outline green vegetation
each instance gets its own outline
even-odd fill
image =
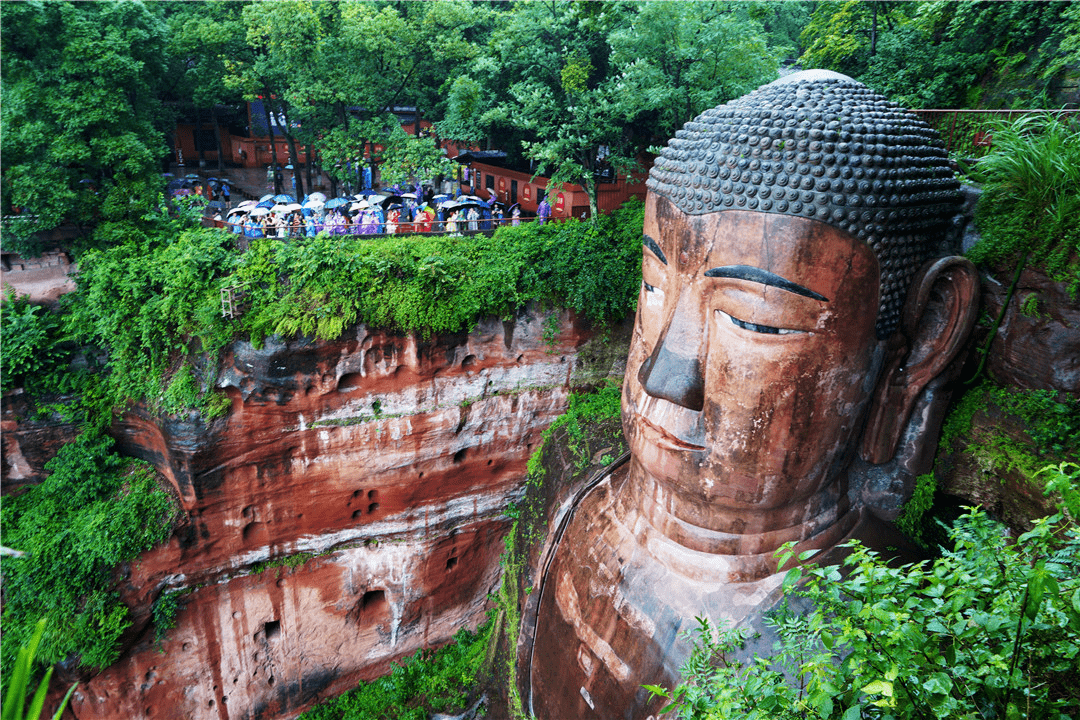
[[[19,649],[12,673],[12,678],[3,702],[1,720],[38,720],[41,715],[53,668],[47,670],[32,698],[29,698],[29,705],[25,705],[37,650],[45,630],[47,619],[43,617],[37,624],[28,645]],[[65,709],[78,683],[71,686],[53,716],[53,720],[59,720]]]
[[[85,235],[98,225],[126,225],[130,218],[152,208],[161,184],[159,161],[166,151],[158,97],[165,83],[165,28],[153,9],[141,3],[18,2],[0,5],[3,28],[2,178],[2,214],[8,216],[20,209],[36,215],[36,221],[4,223],[4,250],[34,255],[43,248],[34,233],[48,230],[69,221]]]
[[[621,412],[621,387],[616,381],[610,381],[593,393],[572,393],[569,398],[567,411],[544,430],[541,444],[530,457],[527,465],[530,482],[536,484],[541,483],[546,473],[543,463],[543,450],[560,429],[566,433],[565,443],[572,456],[576,472],[583,472],[588,466],[596,449],[589,443],[593,440],[589,433],[598,423],[619,419]]]
[[[173,413],[197,406],[209,420],[227,410],[227,401],[214,390],[217,356],[228,341],[247,334],[257,344],[270,334],[333,339],[355,322],[425,335],[469,330],[484,315],[510,316],[529,301],[569,307],[600,324],[633,311],[639,282],[641,203],[633,203],[593,224],[578,221],[500,228],[493,236],[443,237],[397,236],[374,239],[324,235],[288,243],[275,239],[257,239],[243,255],[229,250],[230,235],[213,230],[187,229],[170,239],[88,251],[81,261],[78,292],[71,302],[70,328],[82,342],[108,350],[106,393],[113,408],[142,400],[154,411]],[[220,316],[220,290],[227,287],[240,288],[242,314],[233,320]]]
[[[1035,488],[1045,486],[1046,478],[1042,470],[1048,462],[1074,462],[1080,460],[1080,399],[1046,390],[1028,390],[1000,387],[986,380],[976,387],[970,388],[954,403],[943,424],[934,470],[918,478],[914,495],[905,506],[897,522],[898,527],[915,542],[932,545],[925,536],[926,529],[933,531],[933,518],[927,515],[932,505],[938,476],[966,457],[985,480],[992,482],[1008,473],[1017,473]],[[986,423],[975,433],[973,423],[976,413],[1000,413],[1011,419],[1017,430],[1011,433]]]
[[[976,219],[982,238],[968,255],[975,263],[993,266],[1003,262],[1035,265],[1044,268],[1051,277],[1069,284],[1074,294],[1080,291],[1080,231],[1075,219],[1080,212],[1080,120],[1048,114],[1026,116],[1009,123],[1000,123],[993,131],[993,148],[973,169],[974,178],[983,184],[984,195],[979,204]]]
[[[4,342],[3,352],[0,356],[0,388],[4,393],[21,386],[32,395],[58,388],[57,383],[64,375],[61,371],[71,361],[71,353],[63,347],[62,323],[59,316],[40,306],[30,304],[26,297],[16,297],[0,305],[0,329]]]
[[[806,68],[825,68],[848,74],[904,105],[914,108],[1008,107],[1046,108],[1059,106],[1050,100],[1066,66],[1080,59],[1075,37],[1080,31],[1080,15],[1071,3],[1015,2],[1002,3],[933,1],[929,2],[882,3],[865,0],[815,3],[812,16],[799,37],[805,51],[799,61]]]
[[[89,428],[74,441],[63,446],[56,457],[46,464],[48,479],[18,495],[5,497],[1,511],[5,543],[27,554],[23,557],[4,560],[4,594],[2,652],[5,684],[9,681],[18,649],[32,638],[38,619],[46,614],[50,619],[36,657],[43,667],[74,657],[78,665],[90,668],[107,666],[118,658],[120,634],[131,624],[127,607],[122,604],[115,589],[114,568],[170,537],[175,510],[170,495],[160,488],[150,465],[122,457],[111,450],[113,440]]]
[[[1080,712],[1080,690],[1075,673],[1080,659],[1080,532],[1075,523],[1080,503],[1073,503],[1013,540],[983,512],[973,508],[950,532],[953,548],[934,561],[893,567],[886,560],[856,544],[842,567],[796,567],[785,578],[785,596],[812,604],[806,613],[783,607],[766,620],[779,637],[774,656],[737,659],[746,632],[729,628],[716,629],[707,618],[699,618],[693,654],[681,671],[686,681],[672,691],[647,685],[652,692],[671,699],[681,718],[810,718],[854,720],[861,718],[1040,718],[1066,720]],[[1080,467],[1048,467],[1047,472],[1061,476],[1049,484],[1074,487]],[[790,550],[781,557],[781,565],[792,556]]]
[[[250,575],[259,574],[270,569],[275,569],[275,577],[280,577],[281,568],[285,568],[291,571],[303,566],[309,561],[319,556],[318,554],[302,552],[276,558],[262,563],[257,563],[250,568]]]
[[[432,712],[444,712],[464,709],[470,694],[477,685],[492,630],[492,622],[488,621],[474,633],[463,628],[455,634],[451,643],[437,650],[423,649],[399,663],[394,663],[390,674],[369,682],[361,682],[358,687],[319,705],[299,717],[305,720],[427,720]]]

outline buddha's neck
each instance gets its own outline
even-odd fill
[[[683,563],[694,556],[723,556],[724,567],[731,566],[733,580],[759,579],[778,570],[773,553],[786,543],[795,542],[797,550],[829,548],[842,540],[856,523],[859,514],[851,509],[844,482],[829,482],[815,494],[788,505],[760,510],[730,508],[711,504],[678,492],[669,485],[657,480],[632,459],[628,475],[617,505],[620,519],[635,530],[649,551],[660,556],[678,552]]]

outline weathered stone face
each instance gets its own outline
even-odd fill
[[[835,510],[822,505],[821,492],[836,475],[836,464],[850,448],[880,365],[875,329],[879,269],[871,249],[840,230],[814,220],[739,211],[690,216],[652,195],[647,205],[644,248],[642,293],[624,388],[624,425],[634,461],[651,488],[643,493],[659,502],[676,518],[716,537],[685,538],[693,547],[726,554],[754,554],[769,549],[761,533],[777,533]]]
[[[973,323],[977,276],[970,262],[953,256],[932,260],[945,233],[957,190],[929,128],[908,132],[905,114],[851,79],[792,76],[698,117],[677,134],[651,172],[644,227],[643,284],[623,389],[623,423],[631,455],[628,466],[580,496],[558,546],[544,549],[551,559],[540,578],[532,645],[525,650],[531,708],[539,718],[644,718],[657,710],[641,685],[674,682],[691,646],[680,634],[701,614],[721,623],[754,625],[778,598],[780,582],[775,551],[790,541],[795,552],[832,550],[848,537],[868,538],[874,531],[863,506],[884,493],[864,479],[849,488],[849,473],[857,449],[862,466],[889,466],[888,474],[908,467],[896,448],[914,455],[944,408],[939,392],[923,393],[961,351]]]

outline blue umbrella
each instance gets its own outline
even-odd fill
[[[287,194],[281,194],[273,196],[273,200],[280,203],[295,203],[296,201],[295,197],[291,195]]]
[[[332,199],[325,204],[326,209],[331,209],[346,205],[352,202],[350,199],[342,198],[341,197]]]
[[[258,203],[256,206],[258,208],[270,208],[274,207],[275,203],[271,200],[266,200]]]
[[[263,202],[274,199],[274,195],[270,194],[268,194],[259,198],[259,202]]]

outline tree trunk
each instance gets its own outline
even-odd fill
[[[281,191],[280,184],[277,179],[277,172],[278,160],[276,150],[276,143],[273,131],[273,126],[271,122],[271,116],[269,107],[270,97],[269,90],[264,89],[264,96],[263,105],[267,128],[269,135],[272,158],[272,165],[274,181],[274,194],[280,194]]]
[[[307,146],[307,153],[306,174],[307,186],[309,190],[313,190],[315,186],[313,179],[313,168],[315,164],[314,147],[309,143]]]
[[[205,157],[205,152],[201,140],[201,114],[200,109],[197,105],[194,107],[195,119],[193,135],[195,147],[199,157],[199,167],[204,168],[206,164]]]
[[[876,53],[877,27],[878,22],[877,18],[878,14],[878,8],[876,2],[872,4],[872,13],[871,40],[870,56],[873,57]]]
[[[293,166],[293,175],[295,183],[294,191],[298,202],[304,195],[304,185],[303,178],[299,164],[297,148],[294,136],[291,132],[291,128],[286,110],[282,105],[282,112],[284,123],[284,127],[283,132],[287,141],[289,149],[291,163]]]
[[[599,215],[598,206],[598,184],[593,174],[590,172],[586,175],[585,186],[589,201],[590,215],[589,222],[595,222]]]
[[[215,142],[217,151],[217,169],[219,174],[224,170],[224,154],[221,142],[221,138],[220,125],[218,119],[216,107],[211,109],[213,121]]]

